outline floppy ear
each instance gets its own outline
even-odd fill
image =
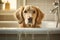
[[[16,17],[19,23],[22,23],[23,21],[23,17],[22,16],[24,7],[21,6],[16,12]]]
[[[44,15],[40,9],[38,7],[37,9],[37,17],[36,22],[39,24],[41,24],[42,18],[43,20]]]

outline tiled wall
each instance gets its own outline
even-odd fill
[[[40,9],[45,15],[45,19],[43,20],[53,20],[51,21],[55,20],[55,18],[56,16],[52,13],[49,12],[53,9],[54,9],[53,2],[54,4],[55,0],[27,0],[27,5],[31,5],[38,6]],[[57,1],[58,1],[59,0],[57,0]]]
[[[38,6],[45,15],[45,16],[44,20],[53,21],[57,20],[56,19],[56,14],[50,13],[51,10],[54,9],[53,3],[56,1],[54,0],[26,0],[27,4],[27,5],[31,5]],[[18,1],[19,3],[18,4],[18,8],[24,4],[23,2],[22,4],[23,0],[20,0],[20,3],[19,0]],[[60,0],[55,0],[57,1],[58,1]],[[21,1],[22,1],[22,2],[21,3]]]

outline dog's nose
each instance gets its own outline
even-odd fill
[[[29,18],[28,19],[28,23],[32,23],[32,17],[31,17]]]

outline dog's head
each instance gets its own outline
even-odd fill
[[[24,23],[28,25],[31,25],[40,24],[44,16],[44,15],[39,8],[35,7],[36,6],[26,5],[28,6],[21,7],[17,10],[16,14],[17,20],[18,18],[19,23]]]

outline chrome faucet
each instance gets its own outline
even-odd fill
[[[59,12],[58,14],[59,7],[59,3],[58,2],[54,2],[53,4],[55,8],[51,10],[52,13],[56,13],[57,18],[56,16],[57,20],[56,27],[57,29],[59,22]]]

